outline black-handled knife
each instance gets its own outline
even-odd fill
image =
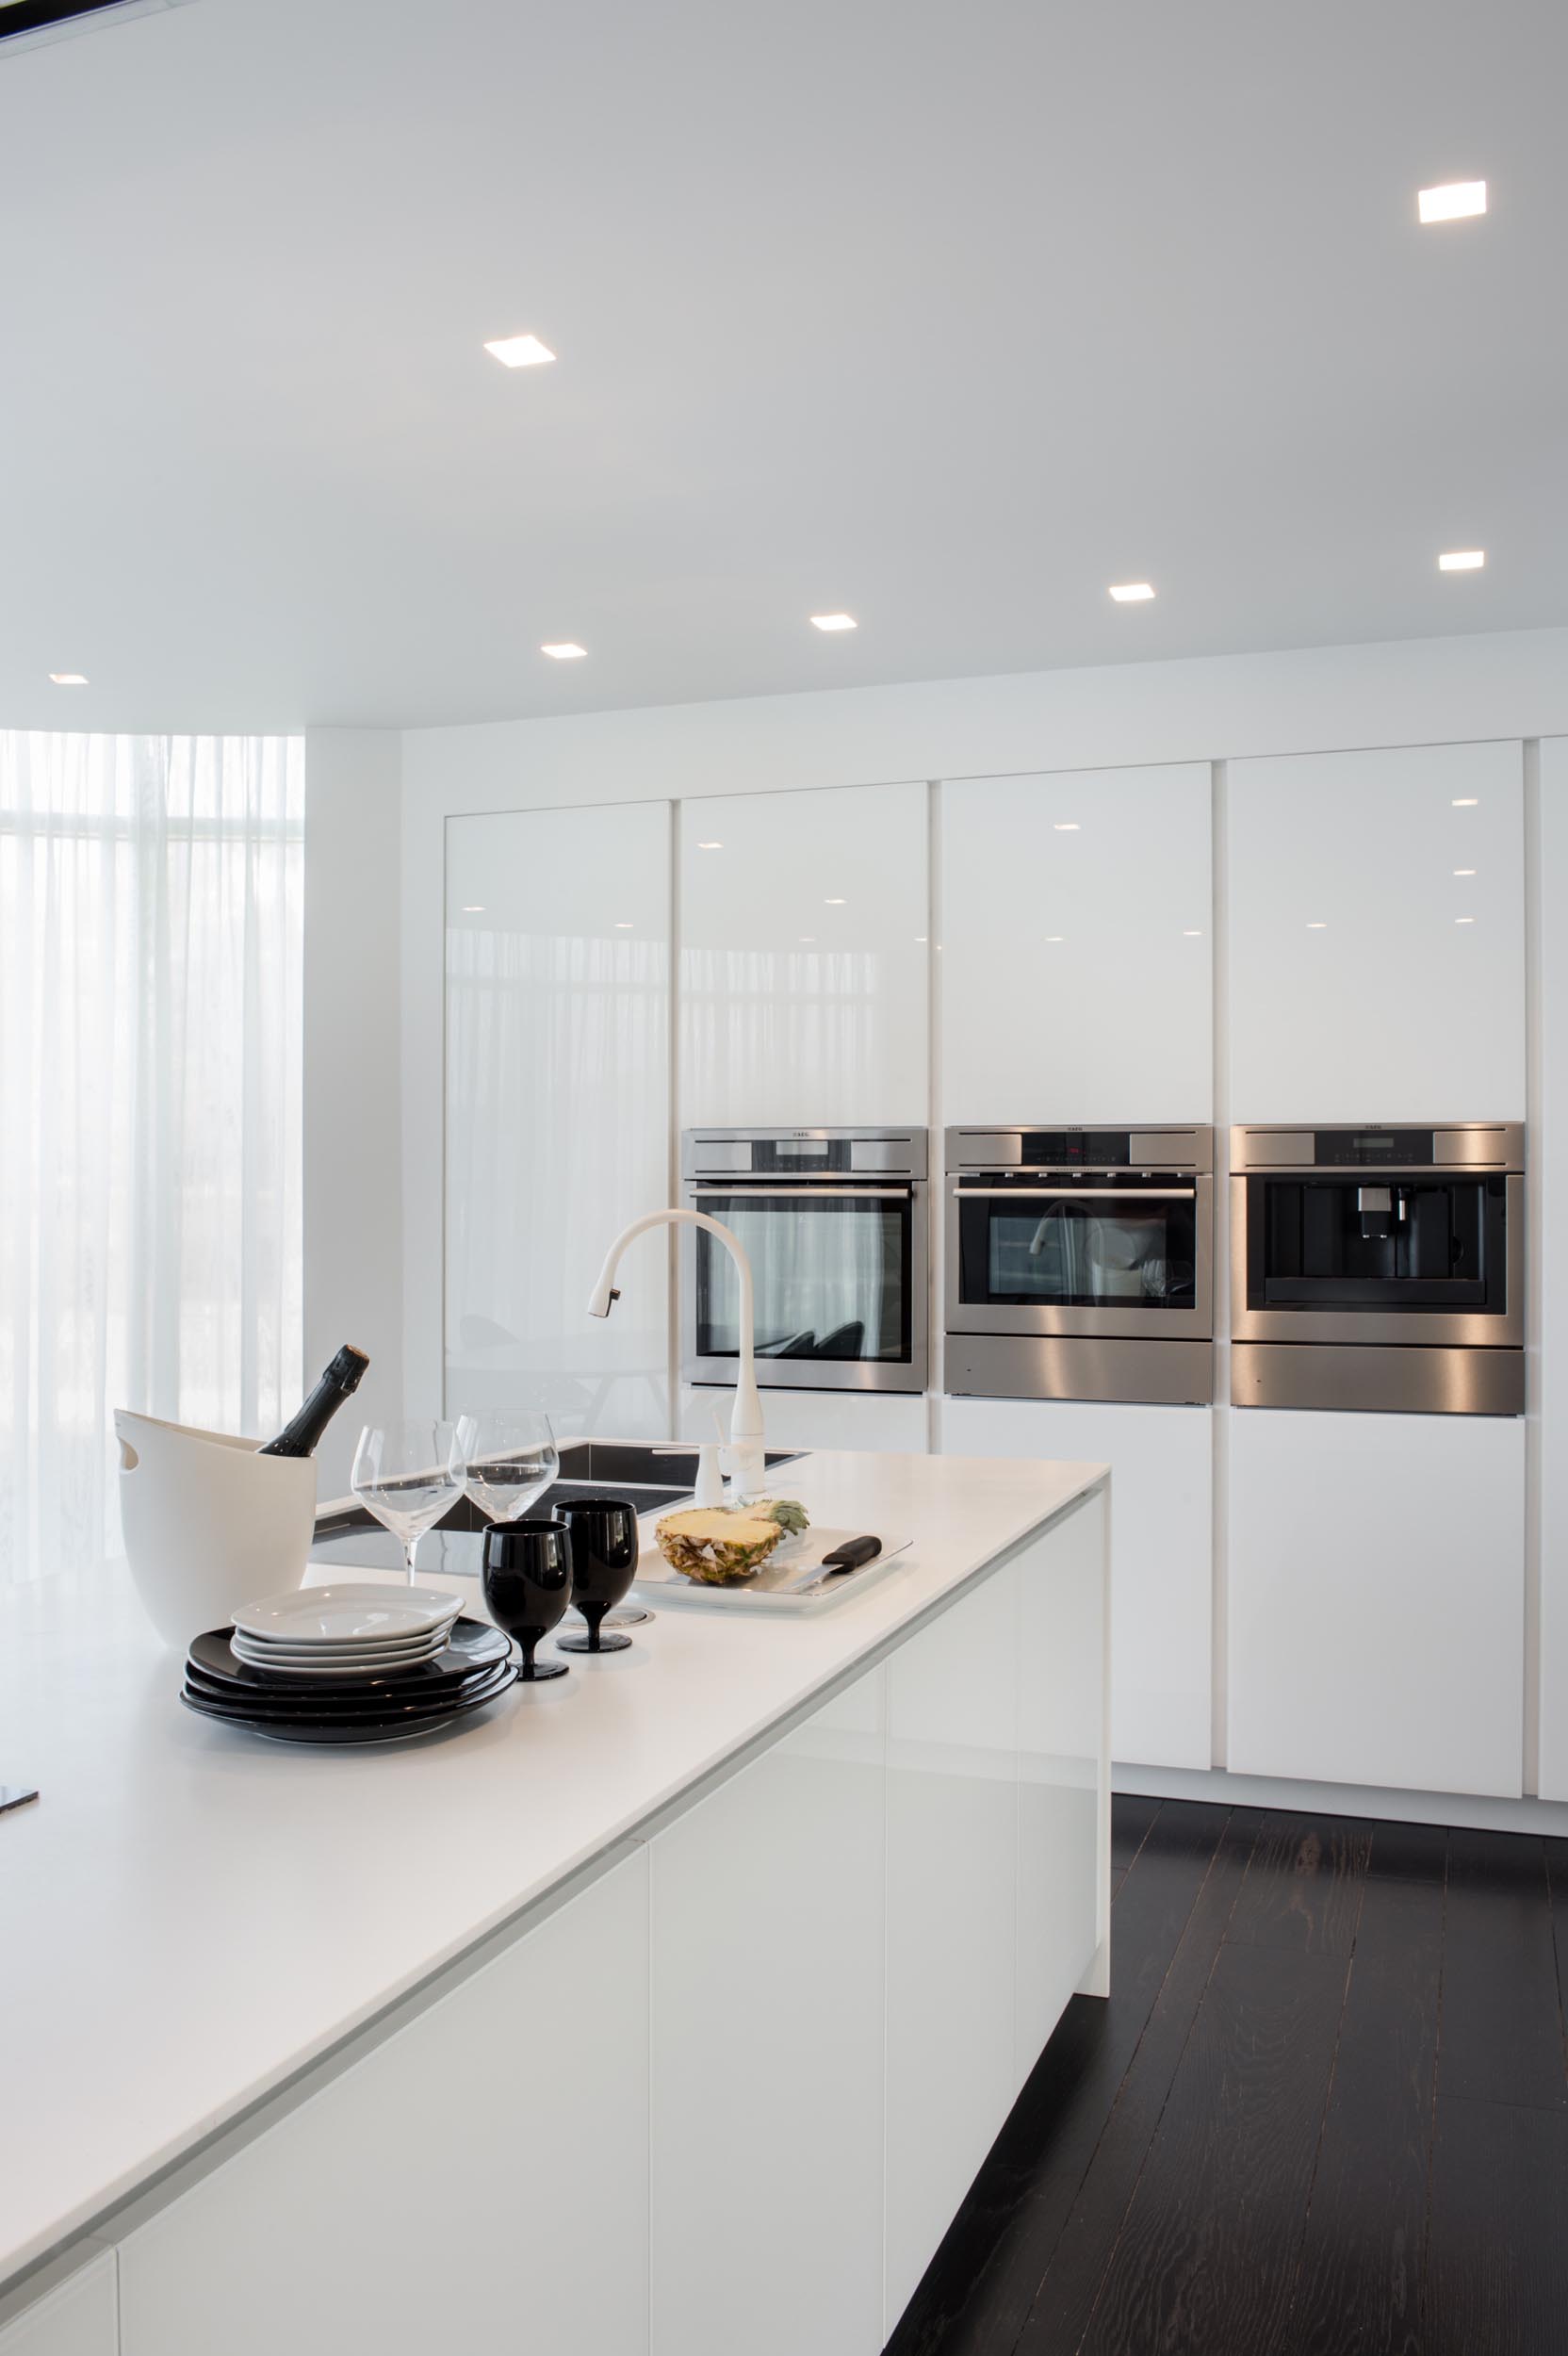
[[[820,1569],[820,1576],[826,1577],[858,1569],[879,1555],[882,1549],[881,1538],[867,1534],[847,1540],[825,1555]]]

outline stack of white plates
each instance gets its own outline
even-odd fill
[[[377,1677],[433,1660],[445,1649],[462,1607],[460,1597],[421,1587],[392,1588],[367,1582],[350,1582],[300,1590],[250,1604],[237,1612],[231,1643],[234,1656],[252,1666],[297,1676],[341,1679],[352,1676]]]

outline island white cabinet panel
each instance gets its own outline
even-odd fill
[[[1213,1114],[1211,772],[1207,762],[943,782],[940,794],[941,1088],[943,1125],[1028,1119],[1074,1122],[1208,1121]]]
[[[622,1262],[622,1301],[609,1321],[589,1319],[584,1307],[608,1245],[627,1220],[669,1200],[669,806],[645,804],[529,811],[450,821],[447,834],[446,1389],[448,1411],[517,1404],[547,1408],[562,1432],[667,1437],[667,1239],[662,1231],[641,1239]],[[432,1120],[438,1117],[440,1076],[410,1075],[430,1089]]]
[[[926,1122],[928,1039],[928,789],[920,783],[701,798],[680,809],[680,1124],[887,1125]]]
[[[885,1671],[874,1669],[655,1841],[652,1850],[652,2348],[654,2356],[871,2356],[882,2338]]]
[[[1234,761],[1228,769],[1231,1110],[1236,1122],[1517,1120],[1525,1116],[1523,752],[1518,743],[1481,743]]]
[[[1540,840],[1537,908],[1540,964],[1541,1090],[1527,1142],[1539,1208],[1534,1329],[1528,1333],[1527,1381],[1531,1413],[1537,1419],[1541,1488],[1540,1747],[1539,1791],[1542,1797],[1568,1801],[1568,932],[1560,914],[1568,905],[1568,738],[1544,740],[1540,749]]]
[[[761,1392],[767,1446],[772,1448],[883,1451],[923,1454],[927,1452],[927,1407],[924,1396],[889,1393],[856,1394],[766,1388]],[[704,1386],[681,1392],[680,1436],[690,1439],[714,1439],[713,1413],[716,1406],[727,1435],[734,1391],[724,1387]]]
[[[1230,1416],[1228,1766],[1233,1772],[1369,1786],[1514,1796],[1522,1792],[1525,1463],[1524,1419],[1246,1410]]]
[[[648,2151],[647,1855],[641,1849],[130,2234],[121,2247],[122,2356],[427,2356],[433,2350],[551,2349],[561,2356],[643,2356],[646,2348]]]
[[[90,2258],[38,2298],[23,2304],[13,2316],[7,2302],[0,2322],[0,2356],[119,2356],[116,2253],[106,2250]]]
[[[1095,1957],[1109,1891],[1102,1886],[1096,1865],[1103,1800],[1102,1693],[1081,1665],[1102,1655],[1104,1619],[1105,1499],[1087,1499],[1045,1543],[1037,1542],[1014,1565],[1017,1608],[1016,1699],[1018,1742],[1019,1856],[1016,1930],[1015,2086],[1021,2086]]]
[[[1131,1763],[1205,1769],[1212,1763],[1213,1411],[1205,1408],[946,1398],[939,1405],[943,1454],[1104,1462],[1112,1465],[1112,1749],[1115,1759]]]
[[[930,2260],[1004,2118],[1017,2088],[1015,2006],[1019,1826],[1017,1763],[1017,1567],[1008,1564],[910,1640],[888,1663],[886,2244],[887,2329],[890,2332]]]

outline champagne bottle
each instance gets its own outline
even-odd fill
[[[369,1364],[368,1355],[351,1345],[344,1345],[335,1355],[300,1408],[275,1437],[260,1448],[258,1453],[302,1458],[313,1455],[329,1422],[346,1399],[355,1392]]]

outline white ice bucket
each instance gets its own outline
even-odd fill
[[[256,1441],[188,1427],[118,1409],[113,1417],[120,1447],[120,1500],[126,1554],[140,1601],[167,1645],[183,1651],[195,1634],[228,1622],[243,1603],[302,1585],[314,1532],[317,1473],[315,1459],[260,1455]]]

